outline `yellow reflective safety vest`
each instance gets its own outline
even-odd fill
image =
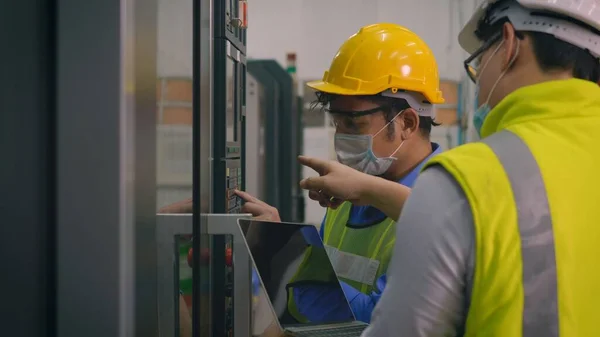
[[[395,241],[396,222],[390,218],[386,218],[381,222],[368,227],[354,228],[347,226],[352,204],[346,201],[336,209],[327,209],[323,239],[326,250],[340,280],[346,283],[365,294],[370,294],[375,288],[377,279],[386,272],[390,259]],[[293,285],[302,282],[310,281],[325,282],[337,282],[337,279],[332,279],[322,273],[319,269],[319,261],[324,259],[323,263],[328,263],[326,254],[316,255],[309,248],[305,254],[304,259],[288,286],[288,311],[293,318],[302,323],[308,322],[296,306],[293,296]],[[306,262],[311,259],[310,263]]]
[[[475,238],[475,261],[472,291],[464,336],[557,337],[575,337],[600,336],[600,270],[597,263],[600,253],[600,86],[588,81],[571,79],[543,83],[521,88],[505,98],[490,112],[482,127],[483,141],[461,146],[434,157],[426,166],[441,165],[456,179],[464,191],[472,209]]]

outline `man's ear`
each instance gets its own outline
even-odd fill
[[[516,33],[512,24],[506,22],[503,26],[502,31],[504,44],[502,50],[501,49],[502,55],[502,70],[506,69],[510,66],[517,51],[516,49],[517,45],[516,39],[517,39]]]
[[[402,121],[402,130],[399,130],[403,138],[403,139],[407,139],[414,133],[419,130],[419,115],[413,108],[409,108],[404,110],[400,116]]]

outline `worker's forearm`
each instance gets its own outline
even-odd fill
[[[377,177],[372,177],[366,187],[364,192],[365,198],[368,204],[382,211],[385,215],[394,220],[398,220],[403,206],[410,195],[411,189],[396,182]]]

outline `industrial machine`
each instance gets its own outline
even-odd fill
[[[247,1],[194,0],[193,9],[192,140],[193,184],[192,192],[194,207],[192,215],[160,215],[157,223],[159,296],[159,324],[161,337],[179,336],[179,308],[194,309],[191,313],[193,336],[224,336],[247,337],[250,330],[249,257],[241,256],[243,250],[235,249],[237,229],[236,218],[247,216],[240,214],[241,202],[232,191],[245,189],[245,153],[246,41]],[[181,300],[191,302],[191,306],[182,306]],[[232,256],[237,256],[234,264]]]
[[[242,234],[239,230],[237,220],[246,215],[236,214],[202,214],[198,215],[203,227],[202,247],[198,254],[200,258],[195,260],[190,254],[190,240],[193,236],[194,214],[157,214],[157,267],[159,320],[159,336],[164,337],[175,337],[182,336],[181,329],[181,315],[190,315],[194,328],[199,332],[193,336],[223,336],[250,337],[252,301],[251,296],[251,263]],[[189,280],[188,275],[194,268],[198,268],[203,277],[199,282],[190,284],[200,297],[200,304],[197,312],[180,312],[188,305],[181,305],[179,296],[182,286],[182,279]],[[233,302],[235,298],[235,307],[227,308],[225,324],[219,331],[208,324],[212,316],[220,314],[211,312],[210,303],[215,301],[224,302],[224,300]],[[212,292],[214,285],[208,277],[217,270],[226,270],[231,278],[228,282],[231,286],[223,298],[216,298]],[[213,255],[221,253],[210,249],[207,238],[218,238],[227,236],[229,248],[224,265],[217,266],[213,265]],[[235,265],[235,274],[231,269]],[[191,286],[187,283],[184,287]]]
[[[232,192],[237,189],[244,190],[245,156],[244,128],[246,85],[246,58],[245,1],[214,1],[213,71],[213,131],[209,140],[204,133],[200,135],[202,141],[212,141],[212,159],[213,179],[212,208],[209,213],[225,214],[239,213],[242,201]],[[211,258],[211,294],[214,298],[211,309],[213,336],[233,336],[234,328],[233,267],[226,264],[226,252],[232,249],[232,235],[213,235],[212,239]]]
[[[159,324],[161,337],[176,337],[180,335],[179,324],[180,315],[189,315],[178,309],[193,309],[191,316],[194,336],[211,337],[249,337],[251,326],[250,261],[244,249],[240,249],[240,238],[236,220],[249,215],[239,214],[243,202],[233,193],[236,189],[248,191],[279,209],[282,220],[302,222],[304,213],[303,195],[298,186],[301,170],[296,158],[302,151],[302,123],[295,77],[274,60],[246,61],[246,1],[195,0],[194,5],[192,131],[193,195],[194,201],[193,215],[161,214],[157,223],[159,298]],[[184,190],[173,187],[163,188],[161,195],[165,202],[171,196]],[[169,133],[182,131],[172,127],[161,127],[158,132]],[[167,147],[161,145],[159,153],[172,156]]]
[[[245,191],[261,200],[266,200],[266,192],[269,186],[275,184],[266,173],[266,159],[267,155],[265,151],[266,142],[265,141],[265,123],[266,119],[265,112],[265,93],[261,84],[249,73],[247,73],[246,82],[246,108],[245,125],[244,129],[245,133],[245,157],[250,159],[245,161]]]

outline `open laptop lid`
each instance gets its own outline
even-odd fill
[[[304,224],[271,222],[248,219],[239,219],[238,223],[246,241],[257,275],[252,276],[259,282],[255,295],[255,318],[275,315],[281,327],[349,322],[354,321],[353,315],[318,232],[314,226]],[[300,323],[289,311],[288,301],[294,301],[296,311],[305,319]],[[262,299],[267,299],[270,305],[266,307],[260,304]],[[255,321],[255,326],[261,324]]]

